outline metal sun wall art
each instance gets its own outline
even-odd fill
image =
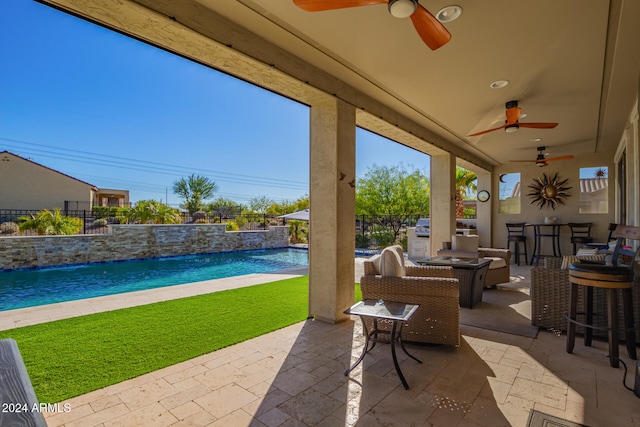
[[[567,191],[572,188],[567,186],[568,179],[560,180],[557,172],[552,176],[543,173],[543,177],[533,178],[533,184],[528,186],[532,190],[527,195],[532,198],[531,204],[538,203],[540,210],[544,207],[550,207],[555,210],[556,206],[560,204],[565,204],[564,202],[570,195]]]

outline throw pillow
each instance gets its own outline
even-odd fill
[[[584,259],[585,260],[602,261],[606,261],[606,254],[599,254],[597,255],[588,255],[580,256],[576,255],[572,256],[564,256],[562,264],[561,269],[568,270],[572,263],[574,263]]]
[[[581,248],[577,250],[576,256],[581,256],[598,255],[599,251],[599,249],[597,248]]]
[[[402,246],[398,245],[392,245],[394,246],[390,246],[389,249],[393,249],[398,255],[404,266],[404,255]]]
[[[404,260],[400,258],[397,251],[393,247],[388,247],[383,250],[381,254],[380,263],[380,275],[385,276],[402,277],[406,275],[406,270],[404,264]]]

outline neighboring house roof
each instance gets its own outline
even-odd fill
[[[608,179],[604,178],[584,178],[579,180],[580,193],[586,193],[591,194],[608,188]],[[521,193],[521,186],[519,181],[514,186],[510,197],[520,197]]]
[[[6,154],[8,154],[35,165],[49,170],[71,179],[72,179],[88,186],[92,187],[92,190],[96,191],[99,189],[94,185],[86,182],[53,169],[46,166],[40,164],[29,159],[27,159],[18,155],[5,150],[5,151],[0,152],[0,156]]]
[[[608,188],[608,179],[604,178],[588,178],[586,179],[580,179],[580,191],[583,193],[591,193]]]

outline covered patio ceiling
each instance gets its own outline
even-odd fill
[[[462,159],[486,168],[516,159],[535,159],[537,146],[544,146],[551,157],[604,152],[616,149],[637,94],[640,71],[640,3],[636,1],[525,0],[514,3],[508,0],[456,0],[463,11],[461,18],[444,25],[452,35],[450,42],[433,52],[422,42],[409,19],[397,19],[390,15],[385,4],[318,12],[306,12],[289,0],[187,0],[176,2],[160,0],[135,1],[252,58],[269,64],[275,69],[300,78],[295,68],[307,64],[347,85],[340,87],[320,78],[304,80],[305,84],[346,99],[362,112],[367,110],[366,97],[390,109],[386,112],[360,115],[357,124],[430,154],[434,146],[452,151]],[[502,130],[475,137],[467,135],[504,124],[506,101],[517,100],[522,110],[521,122],[558,122],[556,129],[521,129],[511,134]],[[452,3],[445,0],[421,0],[420,4],[435,15],[440,9]],[[399,136],[393,131],[396,124],[417,137]],[[508,80],[510,84],[500,89],[491,89],[490,84],[497,80]],[[422,127],[426,132],[414,132],[406,122]],[[293,65],[291,57],[301,60]]]

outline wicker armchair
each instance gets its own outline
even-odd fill
[[[569,286],[568,282],[569,270],[561,268],[563,258],[557,257],[547,257],[541,266],[531,268],[531,325],[558,331],[567,331],[566,317],[568,310]],[[604,289],[594,289],[594,326],[607,327],[607,299]],[[640,314],[640,278],[636,276],[633,292],[633,307],[635,319],[637,325]],[[584,287],[579,287],[578,302],[579,311],[583,306],[583,293]],[[606,331],[597,330],[593,331],[594,336],[607,337]],[[640,328],[636,328],[636,340],[640,343]],[[623,311],[621,305],[618,311],[621,317],[618,322],[623,322],[622,315]],[[577,333],[584,333],[584,328],[578,326]],[[620,333],[620,340],[624,340],[624,334]],[[622,304],[622,299],[617,303]]]
[[[378,255],[364,262],[364,274],[360,281],[363,299],[378,299],[419,304],[420,306],[412,318],[404,327],[402,332],[404,341],[439,344],[446,344],[458,346],[460,342],[459,311],[459,286],[458,279],[453,278],[453,271],[451,267],[426,267],[406,266],[406,275],[402,277],[380,275],[375,263],[379,262]],[[370,320],[366,320],[369,328],[372,326]]]

